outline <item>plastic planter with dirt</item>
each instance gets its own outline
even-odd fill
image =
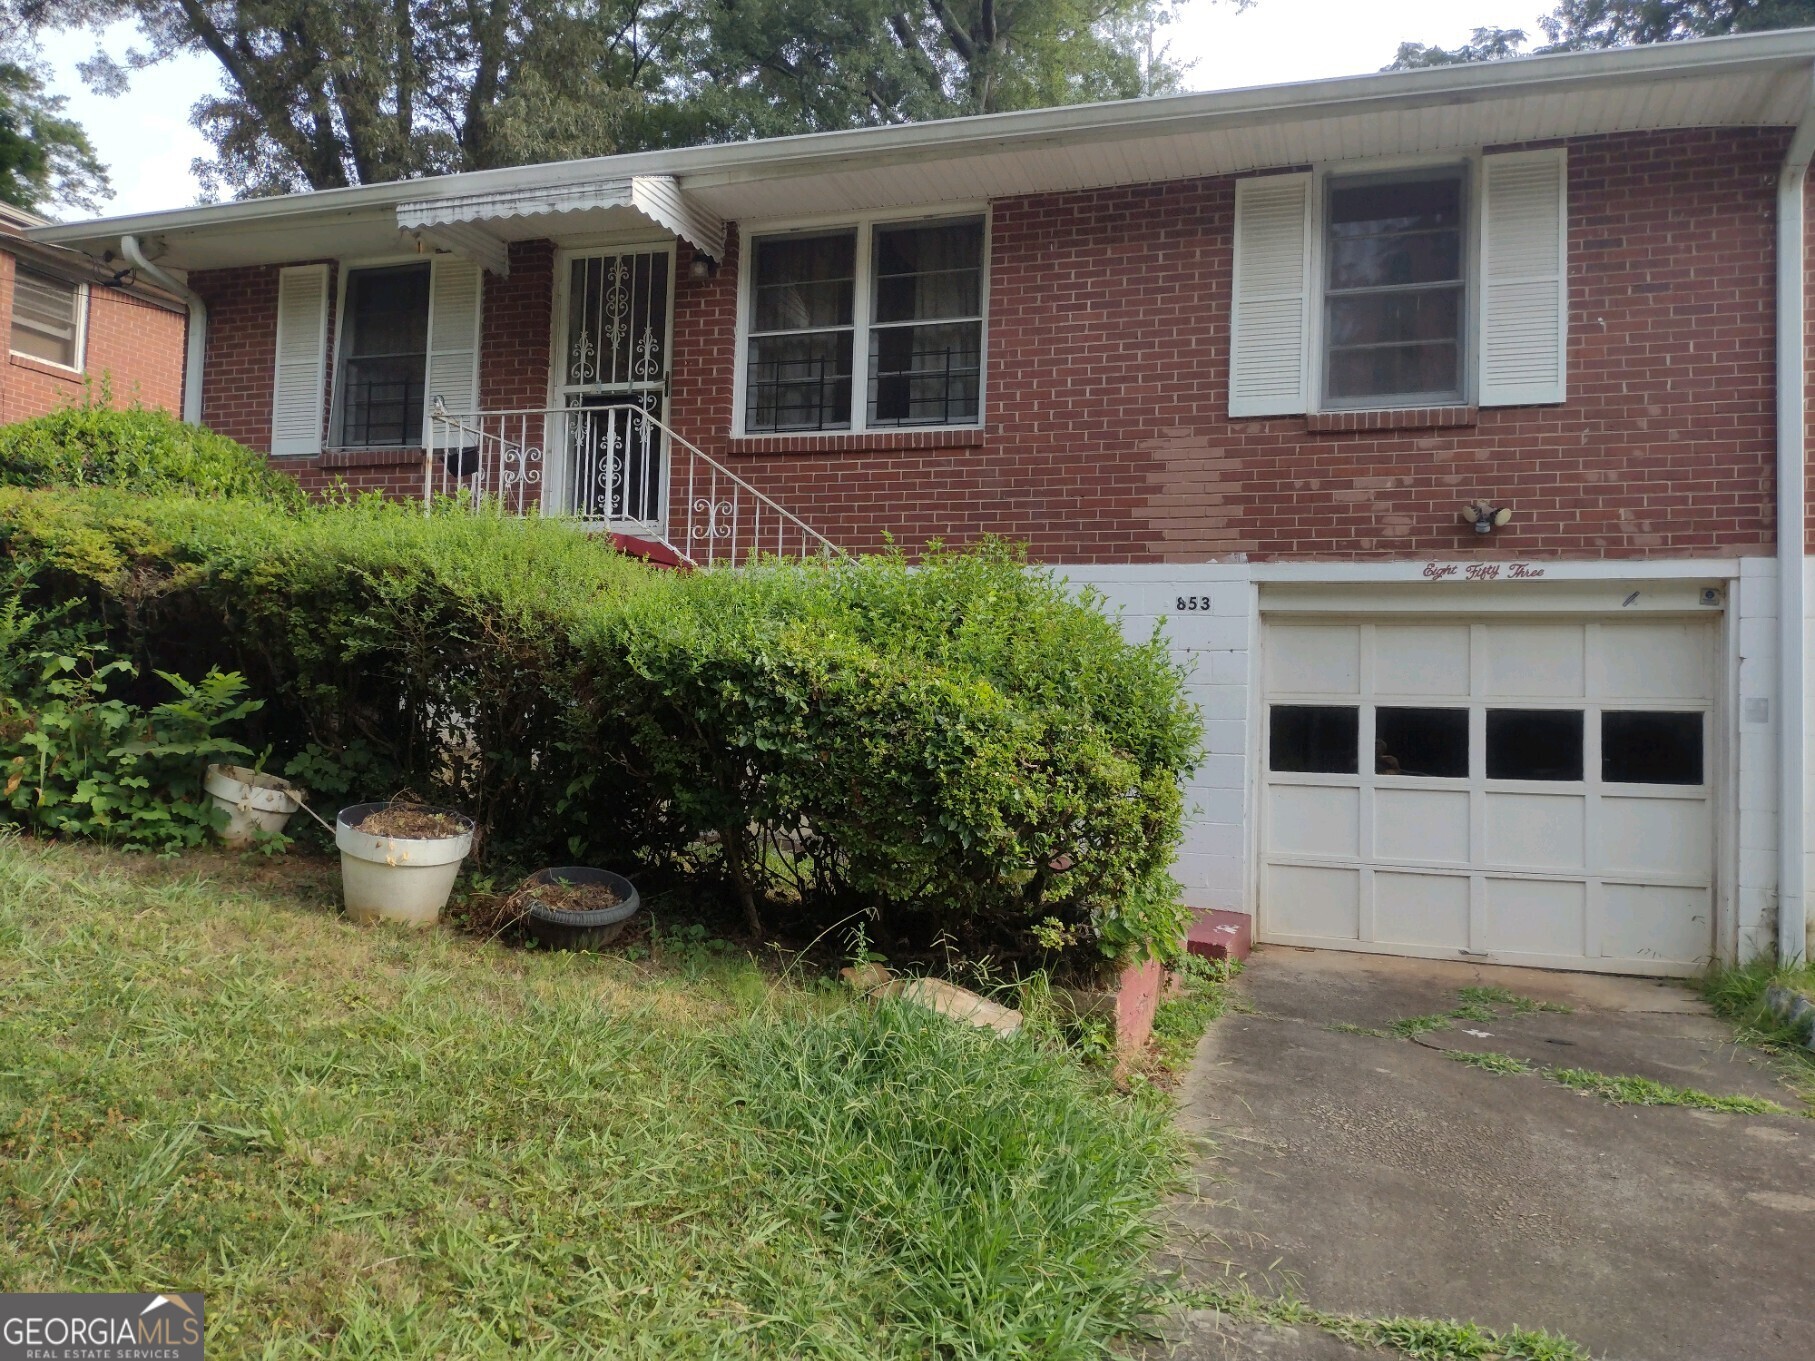
[[[403,803],[365,803],[341,809],[336,821],[336,843],[341,853],[344,897],[349,918],[361,922],[383,920],[426,926],[434,923],[448,900],[461,863],[472,847],[474,820],[457,811]]]
[[[596,949],[617,939],[641,905],[637,889],[624,876],[594,867],[547,867],[530,876],[518,893],[526,905],[522,923],[524,931],[543,948],[578,951]]]

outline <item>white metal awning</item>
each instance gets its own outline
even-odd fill
[[[418,239],[471,259],[495,275],[507,275],[509,241],[567,234],[592,228],[608,229],[636,219],[681,238],[715,260],[723,257],[726,231],[725,220],[687,197],[674,177],[666,175],[635,175],[622,178],[563,184],[548,184],[402,202],[395,209],[398,228]]]

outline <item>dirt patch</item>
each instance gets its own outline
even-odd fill
[[[354,829],[368,835],[400,839],[422,840],[445,839],[462,835],[468,830],[465,820],[454,814],[408,805],[394,805],[368,815]]]
[[[623,900],[605,883],[573,883],[558,880],[554,882],[528,885],[520,892],[549,911],[564,913],[581,913],[608,909],[619,905]]]

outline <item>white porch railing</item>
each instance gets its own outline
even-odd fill
[[[453,414],[437,402],[429,418],[423,494],[426,509],[445,499],[472,509],[514,515],[537,513],[574,518],[624,536],[654,541],[691,566],[738,565],[759,556],[794,558],[846,556],[830,540],[646,411],[643,397],[612,398],[613,404]]]

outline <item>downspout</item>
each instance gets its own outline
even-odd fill
[[[1808,744],[1805,685],[1808,640],[1805,571],[1806,495],[1805,192],[1811,158],[1815,153],[1815,68],[1811,68],[1808,99],[1778,176],[1776,311],[1777,542],[1779,583],[1779,691],[1780,731],[1778,955],[1785,962],[1808,958],[1806,884]]]
[[[200,425],[202,417],[202,381],[207,329],[207,310],[204,300],[184,283],[145,258],[136,236],[126,235],[121,238],[121,253],[137,272],[184,300],[188,308],[182,418],[186,423]]]

